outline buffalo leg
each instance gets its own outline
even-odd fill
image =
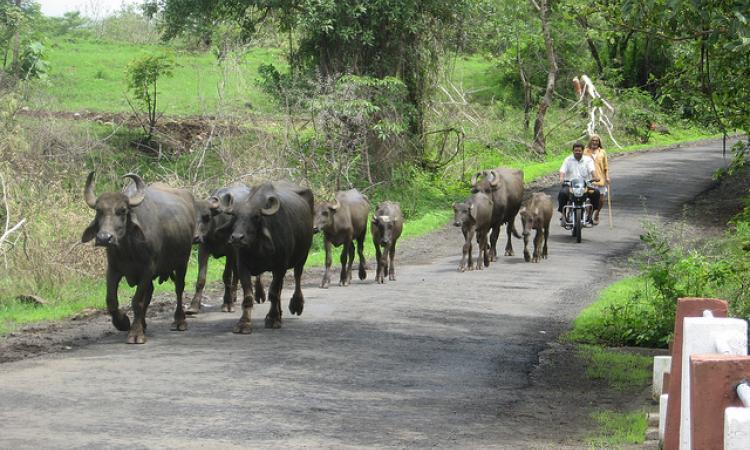
[[[351,268],[353,264],[354,248],[354,242],[355,241],[351,240],[343,243],[340,259],[341,264],[340,285],[343,286],[347,286],[351,279]]]
[[[373,243],[375,248],[376,254],[377,267],[376,274],[376,282],[381,284],[384,283],[384,274],[385,270],[383,262],[387,257],[381,249],[380,244],[373,238]]]
[[[251,315],[254,302],[251,279],[250,272],[243,266],[241,260],[238,265],[238,274],[243,291],[242,315],[238,322],[233,329],[233,333],[246,334],[252,333]]]
[[[367,276],[366,269],[366,262],[364,254],[364,243],[366,234],[364,230],[363,233],[358,237],[357,242],[357,250],[359,258],[359,267],[358,276],[360,280],[365,280]]]
[[[513,222],[511,221],[506,224],[507,244],[506,242],[505,252],[505,256],[513,256],[514,252],[512,246],[511,237],[513,226]]]
[[[304,306],[304,297],[302,293],[301,286],[301,278],[303,271],[304,266],[304,262],[303,262],[294,267],[294,276],[295,286],[293,295],[290,300],[289,305],[289,309],[291,314],[295,314],[299,315],[303,312]]]
[[[494,263],[497,259],[497,252],[496,247],[497,241],[499,237],[500,229],[501,225],[496,225],[491,228],[490,245],[490,252],[491,250],[490,259]]]
[[[235,257],[231,253],[226,256],[224,271],[223,272],[222,279],[224,286],[224,290],[223,301],[221,309],[222,312],[234,312],[234,304],[236,300],[236,293],[238,277],[237,276],[237,262]]]
[[[206,283],[206,275],[209,256],[209,252],[204,244],[200,244],[198,252],[198,261],[199,267],[198,272],[198,276],[195,287],[195,293],[191,301],[191,303],[187,311],[186,311],[188,315],[198,314],[202,308],[203,291]]]
[[[477,270],[483,270],[483,264],[482,266],[484,255],[486,254],[485,249],[485,245],[487,237],[487,232],[483,233],[479,232],[481,233],[477,233],[477,239],[478,249],[474,267]]]
[[[325,268],[323,278],[320,287],[323,288],[328,288],[330,284],[330,270],[332,263],[332,242],[326,239],[324,240],[325,256]]]
[[[543,232],[540,228],[536,228],[536,233],[534,237],[534,245],[532,262],[537,263],[540,261],[541,249],[542,244],[541,239],[542,241]]]
[[[183,307],[183,303],[182,299],[184,291],[185,281],[185,275],[187,270],[187,266],[179,268],[175,272],[174,282],[175,284],[175,291],[177,303],[174,315],[174,321],[171,326],[171,331],[185,331],[187,328],[186,315]]]
[[[256,303],[264,303],[266,300],[265,292],[262,284],[261,275],[258,275],[255,279],[255,284],[254,282],[255,290],[255,299]]]
[[[276,329],[281,328],[281,317],[280,296],[286,270],[274,271],[271,284],[269,288],[268,295],[271,305],[268,313],[265,319],[265,328],[271,328]]]
[[[127,343],[132,344],[144,344],[146,340],[144,331],[147,297],[153,293],[153,281],[149,275],[144,275],[144,280],[138,286],[132,300],[132,308],[135,315],[128,334]]]
[[[529,234],[527,230],[525,230],[523,235],[524,245],[524,249],[523,253],[524,255],[524,259],[527,263],[531,261],[531,255],[528,248],[529,240]]]
[[[119,309],[118,298],[118,288],[121,277],[121,275],[115,273],[108,268],[106,276],[107,283],[106,292],[106,298],[107,308],[112,320],[112,322],[116,329],[120,331],[128,331],[131,325],[128,316]]]
[[[467,255],[468,257],[468,266],[471,270],[472,262],[471,254],[472,246],[472,242],[474,235],[474,230],[468,230],[464,232],[465,242],[462,249],[462,258],[458,268],[458,272],[464,272],[466,269]]]
[[[390,281],[396,281],[395,272],[395,266],[394,262],[395,252],[395,240],[388,249],[388,256],[390,259],[390,264],[388,264],[388,258],[385,259],[385,264],[384,271],[388,271]]]
[[[549,233],[549,223],[547,223],[544,227],[544,235],[543,240],[544,238],[542,253],[542,257],[543,259],[547,259],[548,253],[548,247],[547,245]]]

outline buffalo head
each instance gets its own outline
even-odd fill
[[[82,237],[82,242],[87,242],[95,238],[96,246],[117,247],[129,231],[142,235],[140,224],[132,210],[142,203],[145,196],[145,184],[139,176],[131,173],[127,174],[122,178],[131,178],[135,185],[135,192],[128,194],[120,192],[110,192],[104,193],[97,197],[94,192],[94,178],[95,172],[91,171],[88,175],[84,192],[84,198],[88,206],[96,210],[96,217],[84,231]]]
[[[476,206],[472,203],[462,203],[453,203],[454,216],[454,220],[453,224],[457,227],[461,227],[465,224],[474,222],[476,219]]]
[[[271,190],[257,190],[246,201],[235,203],[234,196],[230,193],[223,194],[220,199],[220,206],[225,214],[232,216],[234,220],[232,232],[229,237],[229,243],[236,247],[252,247],[256,246],[267,247],[269,251],[273,251],[273,240],[271,236],[271,231],[263,218],[273,216],[279,211],[281,204],[278,196]]]
[[[472,178],[471,183],[472,187],[471,192],[473,193],[482,192],[486,194],[491,194],[493,190],[497,189],[501,179],[493,170],[485,170],[476,173]]]
[[[392,244],[394,240],[394,234],[396,223],[390,216],[382,215],[384,216],[373,216],[371,223],[372,230],[377,230],[377,234],[379,237],[379,245],[388,246]]]
[[[314,211],[313,232],[316,233],[322,230],[328,229],[334,225],[334,216],[340,205],[339,201],[335,200],[333,203],[327,202],[323,202],[317,205]]]
[[[193,239],[193,243],[205,243],[210,235],[215,235],[218,233],[231,231],[234,221],[234,217],[226,211],[221,205],[220,197],[212,196],[205,200],[199,200],[195,202],[196,216],[196,228]]]

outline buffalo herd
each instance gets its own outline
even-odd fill
[[[333,201],[315,204],[312,190],[286,181],[275,181],[249,187],[241,183],[217,189],[205,200],[195,199],[189,190],[172,188],[162,183],[145,184],[141,177],[132,173],[123,176],[133,181],[120,192],[94,193],[94,171],[86,179],[84,198],[87,205],[96,211],[95,218],[83,232],[82,243],[95,239],[95,245],[105,247],[107,256],[106,285],[107,308],[116,329],[128,332],[127,343],[140,344],[146,341],[146,313],[153,295],[155,281],[173,280],[177,303],[171,330],[187,330],[186,316],[200,313],[209,257],[225,258],[223,277],[224,287],[222,311],[233,312],[239,283],[242,289],[242,315],[232,331],[243,334],[252,333],[251,314],[254,303],[265,302],[266,294],[259,276],[271,271],[272,279],[266,295],[271,305],[265,320],[265,328],[280,328],[282,323],[281,292],[287,270],[293,269],[295,288],[289,303],[290,313],[300,315],[304,308],[301,278],[315,232],[322,232],[325,251],[325,269],[320,287],[329,288],[332,247],[342,246],[340,285],[347,286],[351,281],[356,249],[359,258],[358,277],[363,281],[367,275],[363,248],[369,222],[377,259],[376,283],[396,280],[394,261],[396,244],[403,230],[404,219],[399,203],[390,201],[379,202],[369,221],[371,206],[367,197],[355,189],[337,192]],[[496,245],[502,225],[506,225],[507,241],[504,255],[513,256],[511,235],[521,238],[514,226],[516,215],[522,216],[525,261],[537,262],[547,256],[547,242],[553,202],[547,194],[535,193],[524,202],[523,171],[514,169],[497,168],[476,173],[472,179],[470,197],[453,205],[454,225],[461,228],[465,239],[459,271],[481,269],[497,259]],[[183,309],[183,294],[188,263],[193,245],[198,245],[198,276],[195,293],[188,308]],[[132,299],[133,321],[119,308],[117,290],[123,276],[131,287],[137,287]],[[528,249],[529,234],[535,229],[533,258]],[[476,262],[471,258],[474,238],[478,244]]]

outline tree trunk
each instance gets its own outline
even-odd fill
[[[519,70],[519,74],[523,89],[524,97],[524,119],[523,121],[524,133],[527,133],[529,129],[531,102],[531,85],[526,75],[520,55],[520,48],[518,44],[518,37],[517,39],[517,62]]]
[[[540,102],[534,125],[534,139],[532,143],[532,149],[538,155],[543,157],[546,153],[546,143],[544,131],[544,125],[545,115],[547,110],[551,104],[554,91],[556,76],[558,71],[548,18],[548,0],[540,0],[538,4],[533,0],[531,0],[534,5],[538,10],[540,15],[548,65],[547,83],[545,93]]]
[[[594,42],[588,35],[586,32],[589,28],[589,25],[585,17],[580,16],[576,19],[583,29],[586,36],[586,41],[589,48],[591,54],[597,66],[597,70],[600,77],[603,73],[603,65],[596,46]]]
[[[12,66],[11,66],[13,74],[19,75],[20,71],[20,30],[22,24],[18,23],[15,30],[13,40],[13,53]],[[15,0],[15,5],[20,11],[21,5],[21,0]]]

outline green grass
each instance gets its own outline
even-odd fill
[[[620,391],[648,386],[651,380],[651,371],[652,357],[607,349],[603,347],[594,345],[580,345],[579,350],[579,356],[585,360],[587,376],[592,379],[605,381],[613,388]]]
[[[49,83],[43,87],[44,91],[53,98],[52,104],[44,107],[65,111],[129,112],[130,108],[125,99],[126,90],[125,69],[133,58],[146,54],[172,53],[175,57],[176,65],[173,77],[161,79],[158,84],[158,106],[160,111],[167,115],[196,115],[206,113],[215,114],[221,105],[224,111],[253,111],[267,113],[276,111],[272,101],[256,84],[258,66],[263,63],[272,63],[283,68],[284,64],[280,49],[254,49],[242,58],[239,64],[225,64],[225,70],[218,63],[216,57],[209,53],[177,53],[164,46],[101,42],[60,40],[52,45],[49,51],[50,73]],[[219,89],[224,80],[224,85],[221,100]]]
[[[644,443],[648,423],[645,411],[637,411],[626,413],[622,413],[606,410],[594,412],[591,417],[598,423],[599,429],[595,435],[590,437],[587,442],[592,448],[611,449],[619,448],[624,445]]]

